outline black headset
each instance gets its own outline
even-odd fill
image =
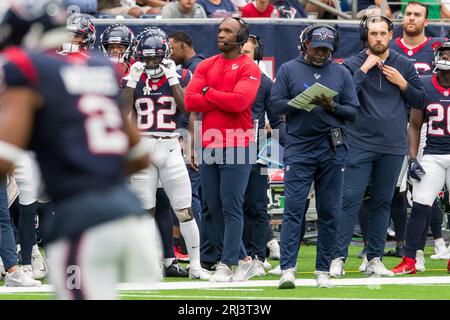
[[[337,51],[339,39],[338,26],[334,27],[324,24],[314,24],[309,26],[304,29],[303,30],[300,35],[300,44],[299,48],[301,52],[306,53],[306,43],[304,43],[308,40],[311,41],[312,39],[312,35],[314,30],[316,30],[320,28],[326,28],[332,32],[334,36],[333,47],[333,51]]]
[[[388,30],[389,32],[393,30],[394,29],[394,25],[393,23],[388,17],[381,15],[368,16],[364,15],[360,23],[360,28],[359,26],[360,34],[360,39],[364,41],[367,41],[368,37],[368,21],[374,18],[380,18],[384,20],[388,25]]]
[[[231,18],[239,22],[241,26],[241,27],[237,33],[236,38],[236,42],[228,42],[228,44],[239,44],[241,45],[247,42],[250,33],[249,32],[248,24],[241,18],[239,17],[230,17],[222,20],[221,24],[225,21]]]
[[[254,60],[259,61],[263,60],[263,43],[260,37],[256,35],[251,34],[250,33],[248,37],[254,39],[256,44],[254,51]]]

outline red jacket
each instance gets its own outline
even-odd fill
[[[274,5],[270,4],[269,5],[265,11],[261,12],[257,10],[253,2],[251,2],[242,8],[241,16],[244,18],[257,18],[268,17],[270,18],[272,13],[274,9]]]
[[[244,54],[235,59],[226,59],[220,54],[204,60],[198,65],[192,78],[185,90],[185,103],[186,111],[202,112],[202,147],[216,148],[225,147],[241,147],[248,146],[249,142],[254,140],[252,124],[252,116],[251,107],[257,94],[261,78],[261,73],[258,66]],[[210,87],[204,96],[202,93],[202,89],[206,86]]]

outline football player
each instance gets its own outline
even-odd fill
[[[123,24],[113,24],[106,29],[100,36],[100,51],[116,66],[120,79],[129,72],[129,67],[133,62],[132,57],[136,41],[135,36],[132,30]]]
[[[142,136],[149,142],[153,163],[147,168],[133,175],[130,179],[132,187],[139,196],[145,208],[154,215],[158,177],[180,222],[180,228],[187,246],[190,263],[190,277],[196,279],[207,280],[212,276],[209,272],[201,267],[199,250],[200,240],[198,227],[194,218],[191,207],[192,196],[189,177],[178,139],[180,134],[176,132],[180,114],[185,111],[184,104],[184,88],[190,79],[190,73],[187,69],[177,70],[174,61],[170,60],[170,48],[168,36],[159,28],[147,28],[138,35],[138,41],[135,53],[136,62],[131,66],[129,75],[123,77],[127,82],[123,95],[124,100],[133,112],[132,116]]]
[[[0,48],[12,44],[29,44],[24,40],[32,32],[40,31],[37,43],[39,47],[29,51],[16,46],[11,46],[2,52],[0,72],[0,103],[2,115],[0,126],[0,171],[3,175],[23,155],[23,149],[29,148],[35,152],[48,195],[53,201],[56,214],[45,223],[46,249],[51,267],[50,276],[59,299],[117,299],[116,286],[119,281],[146,282],[158,281],[162,277],[154,236],[151,232],[151,223],[136,197],[129,189],[125,182],[125,174],[135,172],[150,164],[146,146],[119,108],[119,87],[114,70],[103,57],[87,57],[84,61],[58,57],[46,53],[57,48],[53,40],[64,34],[65,10],[52,0],[15,0],[8,2],[8,9],[1,22],[1,30],[11,30],[0,39]]]
[[[408,131],[409,145],[409,176],[414,179],[413,192],[413,203],[411,215],[408,222],[404,254],[402,262],[391,270],[397,274],[416,274],[416,250],[421,249],[423,236],[428,232],[428,225],[431,218],[432,206],[445,183],[450,185],[450,75],[450,40],[438,47],[434,55],[433,65],[437,71],[436,75],[421,77],[426,91],[425,100],[425,108],[421,110],[412,109]],[[420,134],[423,123],[427,123],[426,140],[422,158],[418,158]]]
[[[63,44],[61,50],[57,52],[62,55],[81,56],[88,56],[90,51],[93,49],[96,38],[96,32],[95,27],[91,20],[88,17],[81,14],[73,14],[68,18],[67,25],[68,37],[69,35],[69,41]]]
[[[403,36],[391,41],[390,48],[407,57],[412,61],[419,75],[431,75],[433,72],[432,64],[434,56],[434,49],[447,39],[440,37],[427,37],[425,34],[425,28],[428,24],[428,7],[424,4],[419,2],[411,1],[406,6],[402,25],[403,29]],[[392,205],[392,217],[394,224],[396,234],[397,246],[395,252],[390,252],[384,255],[389,255],[402,256],[401,248],[404,243],[405,232],[407,218],[405,197],[398,191],[406,189],[406,175],[408,164],[406,158],[399,177]],[[442,237],[442,214],[437,200],[433,206],[433,214],[431,222],[431,229],[435,243],[435,251],[437,256],[445,255],[446,248],[444,239]],[[424,248],[421,248],[417,254],[417,271],[425,272],[425,261],[423,252]],[[419,153],[421,153],[426,139],[426,125],[422,129]]]

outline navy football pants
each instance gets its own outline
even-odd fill
[[[358,219],[358,214],[363,200],[364,192],[370,177],[372,177],[371,194],[367,234],[368,240],[367,258],[369,261],[375,257],[383,257],[386,236],[386,232],[389,222],[391,204],[395,188],[404,158],[404,155],[398,155],[382,154],[362,149],[352,146],[349,151],[348,162],[344,175],[344,184],[342,208],[342,214],[336,237],[336,250],[333,258],[341,257],[346,258],[348,255],[348,246],[350,245],[355,225]]]
[[[316,271],[328,271],[333,257],[333,250],[337,225],[339,220],[342,200],[343,170],[347,153],[346,148],[342,146],[337,148],[336,155],[329,149],[321,155],[315,152],[305,162],[288,165],[285,170],[285,207],[282,221],[280,250],[281,256],[281,269],[285,270],[296,266],[302,226],[308,196],[313,180],[315,184],[316,198],[316,208],[318,216],[318,237],[316,267]]]

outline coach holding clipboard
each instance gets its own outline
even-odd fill
[[[336,229],[341,210],[342,196],[343,170],[347,154],[347,149],[344,129],[348,121],[353,121],[358,110],[359,105],[354,84],[350,74],[345,68],[331,60],[331,53],[336,50],[339,35],[334,28],[326,25],[313,25],[304,29],[300,37],[301,55],[281,66],[277,74],[272,89],[272,95],[270,108],[273,114],[286,115],[286,130],[284,159],[285,165],[285,204],[281,232],[281,278],[279,284],[280,289],[294,288],[297,257],[299,248],[301,226],[308,194],[314,180],[317,199],[318,226],[319,224],[316,268],[317,286],[322,287],[331,287],[328,271],[332,258]],[[288,104],[292,99],[317,82],[338,93],[333,99],[317,95],[312,102],[315,106],[311,111],[301,110]]]

